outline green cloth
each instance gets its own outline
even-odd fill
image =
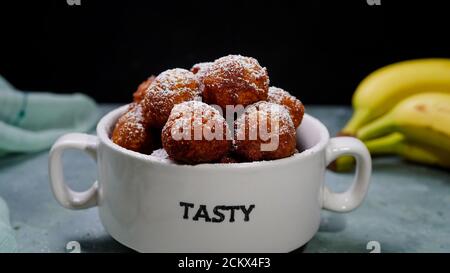
[[[65,133],[74,132],[86,132],[93,128],[97,122],[99,117],[99,112],[96,103],[90,98],[85,95],[76,93],[66,95],[37,92],[25,92],[17,90],[8,82],[4,78],[0,76],[0,157],[5,157],[11,153],[25,153],[41,151],[50,148],[57,138]],[[17,248],[14,232],[10,225],[8,208],[5,202],[0,197],[0,252],[15,252]]]
[[[17,90],[3,78],[0,75],[0,156],[10,153],[15,153],[34,152],[44,150],[49,148],[59,136],[69,132],[84,132],[88,131],[94,127],[98,120],[99,116],[96,103],[90,98],[85,95],[77,93],[73,94],[57,94],[37,92],[24,92]]]
[[[14,234],[14,232],[11,227],[9,220],[9,215],[8,208],[2,198],[0,198],[0,253],[5,253],[16,252],[17,248],[16,240]]]

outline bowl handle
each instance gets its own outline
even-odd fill
[[[70,133],[60,137],[51,148],[49,156],[49,169],[50,183],[54,196],[63,207],[70,209],[84,209],[98,205],[97,204],[98,181],[94,182],[92,186],[87,190],[83,192],[74,191],[65,184],[63,166],[61,157],[65,149],[78,149],[88,154],[95,160],[97,160],[97,155],[98,139],[96,136],[78,133]]]
[[[356,170],[355,177],[351,186],[347,191],[340,193],[333,192],[330,188],[324,185],[323,198],[323,208],[329,210],[337,212],[348,212],[358,207],[362,202],[367,193],[371,174],[371,158],[369,152],[364,144],[358,139],[351,137],[334,137],[336,138],[331,138],[326,149],[326,163],[327,165],[342,155],[348,155],[353,156],[356,160]]]

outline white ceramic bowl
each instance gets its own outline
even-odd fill
[[[297,132],[298,146],[304,151],[287,158],[271,161],[231,164],[220,164],[180,165],[151,156],[138,153],[125,149],[113,143],[109,137],[116,120],[128,107],[124,106],[111,112],[102,118],[97,127],[97,136],[76,133],[63,136],[55,142],[50,152],[49,165],[51,185],[54,195],[61,205],[70,209],[80,209],[98,206],[100,218],[105,228],[116,240],[129,247],[142,252],[285,252],[293,250],[307,243],[318,230],[322,208],[339,212],[347,212],[359,206],[367,192],[371,170],[371,159],[366,147],[357,139],[346,137],[330,138],[327,128],[318,120],[306,114]],[[64,150],[69,148],[82,149],[97,161],[98,179],[89,190],[82,192],[72,191],[64,181],[61,157]],[[356,177],[351,187],[344,193],[334,193],[323,184],[327,164],[345,153],[356,157],[357,166]]]

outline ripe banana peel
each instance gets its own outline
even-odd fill
[[[364,143],[372,155],[397,155],[409,161],[428,165],[439,166],[445,168],[450,168],[450,154],[448,151],[437,148],[434,146],[430,146],[418,144],[409,141],[402,133],[395,132],[388,135],[378,138],[366,141]],[[336,171],[343,172],[352,170],[354,163],[354,159],[351,157],[340,157],[336,163]]]
[[[450,168],[450,154],[449,152],[438,148],[434,146],[430,146],[412,143],[401,133],[396,132],[380,138],[367,141],[365,143],[371,154],[375,155],[392,154],[396,154],[410,161],[430,165],[440,166],[446,168]]]
[[[441,150],[445,150],[450,154],[450,94],[438,93],[428,93],[416,94],[405,99],[399,103],[389,112],[373,122],[363,127],[358,130],[356,136],[363,141],[383,136],[393,132],[400,132],[411,142],[417,143],[422,145],[433,146]]]
[[[396,154],[412,161],[428,164],[449,167],[450,147],[450,94],[430,92],[413,95],[401,101],[390,111],[381,117],[361,128],[356,132],[356,136],[364,142],[372,154]],[[354,164],[353,158],[346,156],[337,159],[334,164],[334,170],[339,172],[350,171]]]
[[[402,100],[414,94],[429,92],[430,90],[450,94],[450,59],[421,59],[405,61],[389,65],[377,70],[364,79],[359,85],[353,96],[352,102],[354,110],[354,114],[341,133],[347,135],[355,135],[358,129],[364,125],[386,113]]]

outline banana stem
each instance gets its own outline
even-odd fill
[[[353,114],[351,118],[346,125],[341,131],[341,134],[346,135],[355,135],[358,129],[364,125],[370,118],[370,112],[366,109],[355,109]]]
[[[393,132],[395,128],[393,121],[392,123],[392,119],[389,115],[385,115],[380,118],[369,124],[363,127],[358,130],[356,136],[360,139],[364,141],[365,140],[373,139]]]
[[[432,147],[426,146],[414,145],[410,143],[406,143],[402,149],[398,151],[398,154],[407,160],[425,164],[432,165],[436,165],[447,168],[450,168],[450,155],[446,152]]]
[[[399,150],[401,150],[401,146],[404,144],[405,138],[401,133],[392,133],[388,135],[380,138],[374,139],[367,141],[364,142],[371,154],[375,155],[384,154],[393,154],[398,153]]]
[[[363,142],[368,147],[369,152],[373,155],[396,154],[403,149],[405,137],[399,133],[393,133],[386,136],[379,138]],[[347,156],[342,156],[337,159],[334,164],[332,169],[337,172],[347,172],[352,170],[355,162],[353,157]]]
[[[366,141],[364,142],[371,154],[376,155],[395,154],[400,156],[407,160],[429,165],[437,165],[446,168],[450,168],[450,156],[447,152],[428,146],[422,146],[409,142],[403,134],[396,132],[383,137]]]

